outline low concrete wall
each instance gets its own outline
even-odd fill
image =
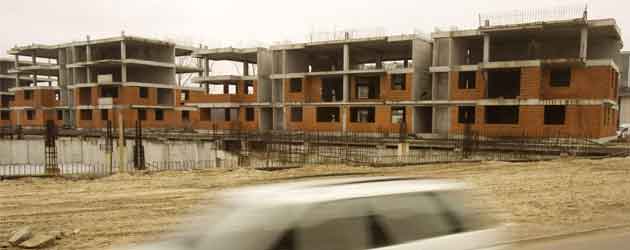
[[[145,140],[143,143],[145,154],[145,159],[147,162],[156,161],[162,162],[167,161],[208,161],[213,160],[217,157],[223,160],[231,159],[236,157],[228,153],[220,150],[216,150],[214,143],[210,142],[178,141],[149,141]],[[90,163],[107,164],[109,160],[105,150],[105,140],[98,138],[61,138],[56,141],[57,149],[57,158],[59,163]],[[45,149],[43,139],[27,139],[25,140],[0,140],[0,164],[44,164],[45,158]],[[128,162],[133,161],[133,140],[126,140],[126,158]],[[114,141],[113,161],[115,166],[119,166],[118,144]]]

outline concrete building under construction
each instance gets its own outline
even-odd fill
[[[103,129],[108,121],[122,120],[126,128],[133,127],[139,119],[146,128],[173,129],[266,131],[275,130],[412,134],[419,138],[437,138],[462,134],[466,126],[487,136],[532,137],[573,137],[606,138],[614,136],[619,122],[619,50],[623,47],[620,32],[614,19],[589,20],[585,17],[565,20],[494,25],[488,21],[471,30],[436,31],[428,38],[417,35],[355,37],[347,33],[342,38],[274,45],[269,48],[193,48],[157,40],[126,36],[53,45],[32,45],[14,48],[8,51],[15,59],[0,61],[1,125],[40,127],[48,120],[53,120],[60,126],[82,129]],[[215,74],[209,65],[215,61],[227,61],[241,66],[237,74]],[[196,74],[191,83],[184,84],[178,81],[181,74]],[[195,63],[187,65],[178,65],[178,58],[187,58]]]

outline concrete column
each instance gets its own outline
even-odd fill
[[[343,102],[345,103],[349,101],[350,89],[350,81],[348,73],[344,73],[343,78],[343,92],[342,94],[343,98]],[[349,44],[344,44],[343,49],[343,70],[347,72],[348,71],[350,70],[350,57]],[[344,130],[345,132],[345,127]]]
[[[433,41],[434,41],[432,45],[432,49],[433,53],[432,54],[432,65],[434,66],[438,66],[438,60],[439,44],[438,39],[434,39]]]
[[[348,117],[347,110],[346,106],[341,106],[341,115],[342,131],[345,132],[347,131],[347,123]]]
[[[586,60],[587,56],[588,46],[588,28],[589,27],[585,26],[581,28],[580,33],[580,49],[579,53],[580,59],[585,60]]]
[[[382,69],[382,57],[383,59],[382,55],[378,55],[377,57],[376,66],[377,69]],[[407,63],[406,59],[404,62],[404,66],[406,66],[406,61]]]
[[[33,65],[36,65],[37,63],[36,59],[37,57],[36,51],[34,51],[32,57],[32,61]],[[37,86],[37,73],[33,73],[33,85],[36,86]]]
[[[484,34],[483,43],[483,62],[486,63],[490,62],[490,38],[489,34]]]
[[[121,62],[122,60],[121,69],[121,82],[127,82],[127,68],[125,60],[126,60],[126,45],[124,40],[120,42],[121,56]]]
[[[91,71],[90,66],[87,66],[86,69],[86,81],[87,83],[91,83],[92,82],[91,75]],[[89,44],[87,44],[86,47],[86,61],[91,61],[91,49]]]
[[[243,76],[248,76],[249,74],[249,63],[245,62],[243,62]]]
[[[208,77],[209,75],[209,60],[207,58],[203,58],[202,60],[203,68],[203,75],[204,77]]]

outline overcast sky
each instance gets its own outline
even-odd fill
[[[630,27],[630,1],[624,0],[573,1],[553,0],[434,0],[430,1],[418,0],[311,0],[307,1],[297,0],[110,0],[2,0],[0,11],[0,21],[2,28],[0,39],[0,56],[4,56],[6,50],[15,45],[27,45],[33,43],[53,44],[84,39],[89,34],[93,39],[119,35],[123,29],[126,34],[164,38],[173,38],[194,43],[201,42],[211,47],[266,45],[285,40],[302,41],[311,31],[323,32],[347,29],[360,29],[364,30],[383,29],[391,33],[409,33],[416,29],[429,33],[436,27],[445,28],[456,26],[461,29],[477,27],[479,13],[553,7],[574,4],[589,4],[589,18],[615,18],[621,28]],[[624,40],[630,41],[627,33]]]

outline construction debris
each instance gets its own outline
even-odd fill
[[[21,228],[14,233],[8,241],[8,243],[14,246],[16,246],[25,241],[29,240],[32,236],[32,231],[30,227],[26,225],[26,227]]]
[[[39,234],[24,242],[19,245],[20,247],[29,249],[45,247],[53,243],[56,237],[57,236],[49,235]]]

